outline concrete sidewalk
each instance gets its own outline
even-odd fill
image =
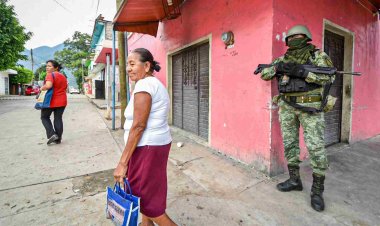
[[[277,183],[287,178],[287,174],[270,178],[205,146],[205,142],[195,136],[172,127],[173,142],[168,165],[168,188],[167,212],[181,226],[270,225],[380,225],[380,191],[380,136],[350,145],[328,150],[330,165],[327,175],[325,187],[326,210],[321,213],[314,211],[310,206],[311,171],[307,160],[301,166],[301,174],[305,190],[298,192],[281,193],[274,188]],[[106,194],[105,187],[113,185],[113,170],[124,147],[123,129],[111,130],[111,121],[103,118],[105,110],[93,106],[84,95],[69,95],[69,104],[64,114],[64,134],[62,144],[47,146],[44,131],[39,118],[39,111],[33,110],[35,99],[24,99],[0,100],[0,225],[113,225],[104,215]],[[120,110],[116,110],[116,127],[120,129]],[[185,143],[181,149],[175,145],[178,141]]]
[[[331,164],[326,176],[325,193],[326,210],[320,213],[313,210],[310,206],[310,189],[312,182],[312,173],[308,160],[301,164],[301,175],[305,189],[300,192],[283,193],[276,190],[276,184],[288,178],[288,174],[270,178],[259,172],[229,158],[205,146],[205,142],[190,134],[172,127],[173,143],[168,164],[169,186],[167,213],[180,225],[194,226],[205,225],[372,225],[380,225],[380,191],[380,136],[350,145],[341,145],[337,147],[328,149],[328,157]],[[119,145],[120,150],[124,149],[123,130],[118,129],[114,131],[110,130],[113,136]],[[120,128],[120,110],[116,110],[116,125]],[[183,142],[184,146],[180,148],[176,147],[176,142]],[[106,124],[111,128],[111,121],[105,120]]]
[[[103,99],[96,99],[87,95],[86,95],[89,101],[97,107],[97,108],[102,109],[107,109],[107,100]],[[116,101],[115,104],[115,109],[120,109],[120,102]],[[112,110],[112,99],[110,102],[110,107]]]

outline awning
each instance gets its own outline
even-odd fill
[[[99,63],[95,65],[91,71],[90,71],[88,76],[87,77],[88,79],[92,79],[96,77],[99,72],[104,69],[106,65],[102,63]]]
[[[104,22],[102,21],[96,21],[94,26],[91,42],[90,47],[91,49],[95,49],[96,48],[96,44],[97,44],[103,31],[104,27]]]
[[[105,64],[107,63],[106,58],[107,54],[109,54],[110,58],[110,64],[112,64],[112,48],[103,47],[100,52],[98,56],[96,57],[95,62],[96,63],[101,63]],[[118,59],[118,52],[116,48],[116,62]]]
[[[112,64],[112,41],[110,40],[104,40],[102,44],[102,48],[101,48],[100,52],[97,53],[94,58],[95,59],[94,62],[97,63],[101,63],[106,64],[106,55],[109,54],[110,56],[110,64]],[[116,63],[118,60],[118,50],[117,48],[115,49],[116,55]],[[115,45],[117,46],[117,42]]]
[[[115,17],[113,22],[114,24],[114,30],[120,31],[124,31],[141,33],[156,36],[159,22],[164,19],[173,19],[177,18],[180,14],[179,6],[185,1],[183,0],[124,0]]]
[[[1,72],[5,72],[7,74],[18,74],[16,70],[10,69],[8,69],[4,71],[0,71]]]
[[[102,63],[97,63],[99,64],[96,64],[90,72],[90,74],[96,74],[105,68],[106,65]]]
[[[377,8],[378,12],[380,12],[380,0],[369,0],[369,1],[373,6]]]
[[[91,59],[86,59],[86,61],[84,65],[88,68],[91,63]]]
[[[380,21],[380,0],[375,0],[361,1],[357,0],[358,3],[368,10],[372,12],[374,16],[378,16],[377,17]]]

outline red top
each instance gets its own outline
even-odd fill
[[[50,108],[58,107],[62,107],[67,105],[67,96],[66,92],[67,86],[67,81],[66,77],[62,74],[58,72],[54,72],[54,80],[51,73],[48,73],[45,79],[45,82],[49,81],[53,83],[53,94],[50,105]]]

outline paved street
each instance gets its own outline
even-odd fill
[[[327,207],[324,212],[318,213],[311,209],[309,195],[311,183],[311,171],[307,160],[302,164],[301,171],[304,187],[302,192],[280,193],[275,188],[276,183],[285,179],[287,175],[270,178],[203,145],[201,140],[189,134],[173,128],[173,143],[168,166],[169,183],[168,202],[168,214],[180,225],[193,226],[228,225],[380,225],[380,189],[380,137],[329,150],[330,168],[327,175],[325,198]],[[110,131],[111,122],[103,119],[105,110],[98,108],[81,95],[70,95],[69,104],[64,114],[64,134],[62,144],[47,146],[43,127],[39,118],[39,111],[33,110],[34,98],[30,97],[0,98],[0,225],[113,225],[104,217],[105,195],[105,187],[112,184],[112,173],[123,146],[123,130]],[[119,109],[117,111],[116,126],[120,125]],[[179,149],[175,144],[180,140],[185,145]]]
[[[106,184],[110,184],[112,179],[110,171],[118,160],[119,152],[117,147],[102,119],[99,114],[83,95],[74,95],[69,97],[69,105],[64,114],[64,131],[62,144],[47,146],[45,132],[39,117],[40,112],[33,108],[35,101],[34,97],[22,97],[11,100],[0,100],[0,165],[0,225],[95,225],[109,222],[104,218],[105,188]]]

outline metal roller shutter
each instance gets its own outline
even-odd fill
[[[208,130],[209,98],[209,44],[207,43],[202,45],[190,48],[172,57],[173,66],[173,124],[178,127],[207,139],[208,139]]]

